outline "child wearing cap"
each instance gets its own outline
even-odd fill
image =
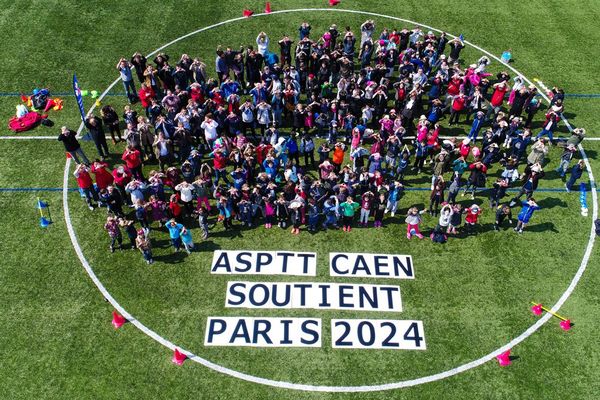
[[[482,212],[481,208],[476,204],[473,204],[464,211],[466,214],[465,221],[467,229],[467,233],[471,233],[474,232],[474,229],[478,221],[479,216]]]

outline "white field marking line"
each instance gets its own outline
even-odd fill
[[[95,274],[82,252],[73,228],[68,207],[68,186],[69,172],[71,160],[67,159],[65,166],[63,189],[63,205],[68,232],[77,255],[89,276],[100,291],[113,307],[145,334],[171,350],[178,348],[192,360],[219,372],[247,381],[280,388],[308,391],[329,392],[366,392],[387,390],[413,386],[444,379],[476,367],[494,359],[498,355],[520,343],[537,331],[542,325],[552,318],[551,314],[547,313],[520,335],[502,347],[480,358],[449,370],[432,375],[414,379],[385,384],[362,386],[323,386],[299,384],[262,378],[236,371],[213,363],[186,350],[180,348],[147,327],[126,311],[109,293]],[[572,293],[584,272],[589,261],[595,238],[594,226],[592,222],[588,244],[579,268],[567,289],[553,307],[552,311],[557,312]],[[290,13],[295,12],[325,11],[342,12],[374,16],[400,21],[420,26],[440,33],[440,30],[408,20],[381,14],[352,10],[325,8],[315,8],[313,9],[298,9],[274,11],[270,14]],[[168,46],[192,35],[218,26],[245,19],[241,17],[221,22],[195,31],[172,41],[149,54],[152,55]],[[596,187],[590,163],[584,150],[580,145],[579,149],[585,162],[592,188]],[[597,218],[598,214],[598,206],[597,193],[592,191],[593,206],[592,221]],[[481,48],[470,43],[466,43],[501,63],[499,58]],[[103,98],[106,94],[120,79],[116,79],[99,98]],[[505,65],[511,70],[521,76],[519,72],[511,66]],[[262,13],[254,15],[254,17],[269,15]],[[548,101],[547,96],[541,95]],[[81,125],[78,132],[82,129]]]

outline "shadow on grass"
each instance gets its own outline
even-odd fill
[[[550,209],[556,207],[566,208],[568,204],[564,201],[558,198],[551,197],[547,197],[539,201],[538,204],[542,209]]]
[[[525,229],[525,231],[534,232],[546,232],[550,231],[556,233],[560,232],[555,228],[555,227],[554,223],[550,222],[546,222],[544,223],[533,225],[528,225]]]
[[[160,255],[154,257],[154,260],[157,261],[163,262],[167,264],[176,264],[183,263],[187,255],[187,253],[183,250],[181,250],[181,251],[169,254]]]

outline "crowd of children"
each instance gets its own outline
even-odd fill
[[[216,213],[227,231],[238,225],[289,228],[296,236],[304,226],[310,232],[332,228],[350,232],[355,225],[382,228],[386,214],[396,215],[408,175],[428,175],[431,191],[427,210],[408,206],[406,238],[422,238],[422,213],[440,217],[430,236],[436,242],[443,242],[463,224],[465,233],[474,233],[483,207],[476,203],[463,207],[456,197],[488,193],[496,230],[506,221],[512,223],[512,207],[521,206],[515,231],[522,233],[534,211],[540,208],[532,197],[542,178],[550,146],[564,148],[557,171],[564,179],[586,131],[580,128],[572,131],[570,137],[558,138],[557,127],[564,109],[564,92],[555,88],[538,132],[534,132],[534,119],[542,102],[535,86],[526,86],[522,77],[503,72],[493,75],[487,71],[490,60],[485,56],[466,66],[460,60],[463,40],[416,29],[382,29],[377,37],[374,20],[362,24],[358,38],[348,26],[342,31],[335,25],[315,35],[309,23],[302,24],[297,41],[287,36],[275,43],[262,31],[256,39],[257,47],[216,49],[216,79],[209,76],[207,64],[184,53],[177,61],[161,52],[151,62],[139,53],[117,65],[131,102],[142,105],[139,114],[133,105],[126,106],[121,117],[109,104],[102,108],[100,117],[89,114],[86,125],[96,143],[100,158],[90,164],[71,131],[64,127],[61,137],[67,151],[80,163],[74,175],[91,209],[95,200],[110,211],[105,227],[111,239],[111,249],[122,242],[120,229],[125,229],[133,246],[140,249],[148,263],[152,262],[149,234],[152,224],[167,227],[174,249],[194,250],[190,229],[182,224],[196,219],[206,240],[210,231],[209,216]],[[115,142],[126,141],[121,165],[110,166],[105,160],[108,153],[104,137],[106,127]],[[443,138],[440,121],[448,116],[450,125],[469,124],[463,141],[454,136]],[[584,170],[583,163],[576,163],[566,186],[569,191]],[[521,187],[515,197],[503,203],[510,187]],[[136,94],[133,71],[142,85]],[[497,171],[490,186],[488,172]],[[133,209],[129,216],[123,211],[125,204]],[[122,135],[119,123],[121,118],[126,128]]]

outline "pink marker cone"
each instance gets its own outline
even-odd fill
[[[271,6],[270,2],[266,2],[265,9],[265,13],[271,13]]]
[[[509,350],[505,352],[498,355],[497,358],[498,361],[500,366],[503,367],[511,365],[510,355],[511,351],[512,350]]]
[[[329,5],[331,6],[335,6],[339,4],[340,2],[340,0],[329,0]]]
[[[542,306],[542,304],[537,304],[531,307],[531,311],[537,316],[541,315],[543,311]]]
[[[177,348],[175,348],[172,360],[173,363],[178,365],[182,365],[187,358],[187,356],[179,351]]]
[[[561,328],[565,331],[569,331],[571,328],[571,322],[568,318],[567,320],[561,320],[560,325]]]
[[[248,17],[252,16],[254,12],[250,10],[246,9],[244,9],[243,12],[243,16],[248,18]]]
[[[118,329],[128,321],[121,315],[116,311],[113,311],[113,315],[112,324],[116,330],[117,329]]]

